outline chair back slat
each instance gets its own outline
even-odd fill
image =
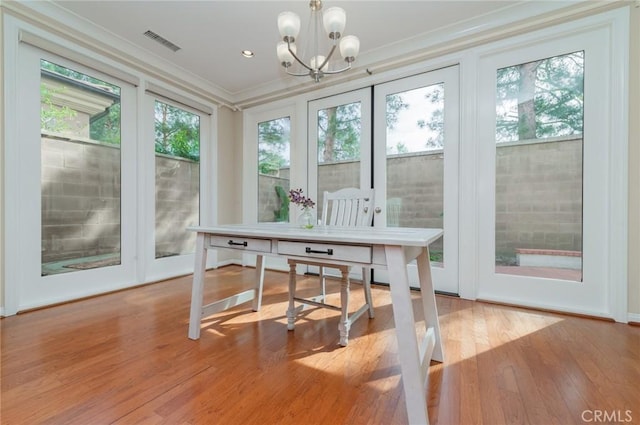
[[[374,202],[374,189],[367,189],[347,188],[332,192],[325,191],[323,198],[323,217],[320,223],[330,226],[343,226],[347,227],[372,226]]]

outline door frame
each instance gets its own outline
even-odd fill
[[[622,9],[534,33],[495,43],[482,50],[478,58],[477,134],[479,138],[478,149],[477,209],[478,214],[478,257],[477,298],[511,304],[611,318],[621,322],[627,322],[627,181],[628,169],[626,154],[628,147],[627,76],[628,28],[628,13]],[[495,129],[495,69],[580,50],[585,50],[585,97],[584,118],[583,147],[584,151],[583,184],[587,189],[583,191],[583,283],[507,275],[495,273]],[[515,297],[508,294],[516,285],[523,289],[521,295]],[[602,164],[600,168],[593,166],[597,161]],[[598,143],[606,139],[611,143]]]
[[[385,135],[387,130],[386,117],[386,95],[397,93],[444,82],[445,86],[445,133],[443,191],[443,210],[451,213],[445,213],[443,218],[444,238],[443,242],[445,261],[449,266],[444,268],[431,265],[435,288],[441,292],[453,294],[458,294],[460,290],[459,279],[460,260],[459,255],[459,227],[460,137],[460,89],[459,64],[438,69],[380,84],[374,85],[374,135],[374,168],[374,186],[376,193],[376,207],[381,211],[375,215],[374,226],[379,227],[386,227],[386,202],[387,182],[386,178],[387,160]],[[408,266],[410,281],[417,288],[417,269],[414,263]],[[388,283],[389,277],[385,270],[375,271],[376,281]]]
[[[135,140],[136,90],[133,85],[73,61],[29,45],[19,45],[17,62],[20,73],[16,78],[16,84],[22,94],[16,100],[16,118],[21,120],[21,125],[17,127],[16,140],[21,140],[14,152],[8,145],[9,154],[16,162],[16,167],[7,171],[8,196],[14,198],[13,215],[7,218],[7,239],[15,241],[16,261],[6,264],[8,276],[14,277],[7,281],[8,293],[16,298],[7,297],[5,314],[12,314],[18,311],[129,287],[136,282],[136,254],[137,250],[136,229],[136,174],[137,148]],[[46,276],[41,276],[41,168],[40,95],[39,88],[41,58],[117,85],[121,88],[122,118],[121,122],[122,140],[120,148],[121,168],[121,223],[121,265]],[[128,113],[133,118],[125,119]],[[92,282],[90,287],[85,282]]]

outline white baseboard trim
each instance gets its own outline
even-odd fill
[[[640,323],[640,314],[638,313],[628,313],[628,322],[633,322],[637,324]]]
[[[5,317],[4,311],[4,307],[0,307],[0,317]]]
[[[223,266],[232,265],[242,265],[241,260],[233,259],[227,259],[229,260],[218,261],[215,267],[213,268],[225,267]]]

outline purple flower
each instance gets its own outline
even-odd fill
[[[303,188],[295,189],[290,190],[288,196],[291,202],[304,208],[312,208],[315,206],[315,202],[311,200],[312,199],[303,195]]]

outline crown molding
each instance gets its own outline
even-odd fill
[[[372,75],[411,65],[501,39],[548,27],[609,10],[638,4],[639,0],[615,0],[525,1],[512,3],[489,15],[481,15],[436,31],[427,32],[361,55],[352,70],[318,83],[293,78],[273,81],[232,93],[161,58],[105,30],[49,1],[29,2],[11,0],[0,3],[0,7],[18,18],[142,73],[200,98],[236,111],[289,97],[348,83],[359,82],[365,85]]]
[[[57,36],[121,64],[131,69],[212,103],[238,110],[233,103],[233,95],[220,87],[173,64],[148,51],[141,49],[130,42],[107,31],[49,1],[27,2],[9,0],[0,3],[0,7],[8,14]]]
[[[244,109],[299,94],[303,94],[329,86],[360,80],[364,83],[372,75],[415,64],[491,42],[560,24],[599,13],[634,4],[633,0],[598,1],[581,0],[577,1],[546,2],[530,1],[511,4],[489,15],[483,15],[457,23],[446,28],[421,34],[361,55],[351,71],[334,76],[329,80],[320,83],[306,82],[300,84],[299,80],[275,81],[236,94],[235,104]],[[394,54],[389,56],[391,50]]]

